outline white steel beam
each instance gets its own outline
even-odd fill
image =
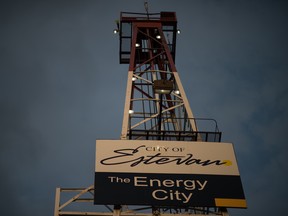
[[[175,71],[174,73],[173,71],[174,77],[175,79],[180,92],[180,94],[182,97],[183,103],[184,101],[184,106],[185,106],[188,117],[193,130],[193,131],[197,131],[197,129],[191,107],[190,108],[189,102],[186,96],[184,89],[180,80],[180,79],[179,75],[177,71]]]
[[[129,71],[128,74],[127,85],[126,92],[126,96],[125,100],[124,109],[123,119],[122,126],[121,139],[127,139],[127,135],[129,120],[129,112],[131,100],[132,87],[132,83],[133,71]]]

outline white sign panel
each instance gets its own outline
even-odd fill
[[[239,173],[232,144],[228,143],[198,142],[183,142],[161,141],[156,141],[118,140],[98,140],[96,147],[96,172],[105,172],[108,170],[113,172],[160,173],[203,174],[235,175],[239,175]]]

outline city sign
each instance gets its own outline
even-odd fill
[[[246,202],[232,143],[202,142],[164,141],[142,140],[96,140],[95,187],[94,204],[147,205],[168,207],[179,206],[233,207],[237,208],[246,208]]]

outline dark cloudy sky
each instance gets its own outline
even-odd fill
[[[143,0],[70,1],[1,1],[0,6],[0,129],[0,163],[1,173],[0,186],[1,190],[0,199],[1,215],[14,216],[49,216],[53,215],[55,187],[87,187],[94,182],[95,139],[119,139],[122,123],[128,65],[120,65],[118,59],[119,40],[112,32],[121,11],[144,12]],[[287,202],[288,183],[287,149],[288,111],[288,75],[288,5],[287,1],[267,0],[181,0],[158,0],[149,2],[150,12],[173,11],[177,12],[178,24],[182,31],[177,41],[176,65],[192,109],[196,117],[216,118],[223,135],[222,141],[234,143],[240,171],[248,204],[248,210],[231,210],[231,215],[260,216],[279,215],[288,211]]]

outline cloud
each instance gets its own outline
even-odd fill
[[[95,139],[118,139],[120,136],[128,66],[118,64],[118,39],[112,32],[121,11],[144,11],[144,6],[137,1],[127,0],[123,2],[113,1],[63,1],[55,3],[51,2],[26,1],[1,2],[0,69],[1,128],[0,163],[1,170],[2,212],[12,215],[33,215],[35,211],[48,215],[53,214],[55,189],[58,186],[71,187],[85,187],[93,183]],[[181,79],[195,116],[212,118],[216,119],[223,134],[223,141],[233,142],[235,147],[249,208],[245,210],[232,210],[233,215],[268,215],[283,213],[286,207],[287,175],[287,167],[285,161],[287,151],[286,142],[288,89],[287,84],[287,51],[288,47],[287,14],[287,3],[282,1],[241,2],[229,1],[183,1],[180,5],[171,1],[148,2],[151,12],[165,11],[176,11],[182,33],[178,36],[177,45],[176,63]]]

